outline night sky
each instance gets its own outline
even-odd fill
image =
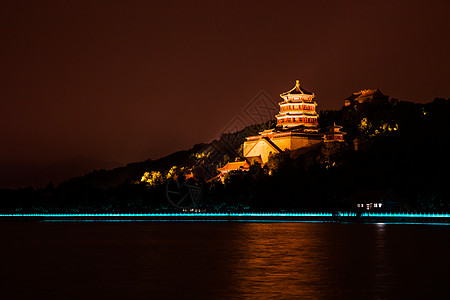
[[[88,157],[119,164],[159,157],[201,142],[208,142],[217,137],[232,119],[264,89],[277,103],[280,93],[289,90],[298,78],[303,87],[315,93],[319,109],[338,109],[352,92],[368,88],[380,88],[383,93],[402,100],[426,102],[438,97],[450,98],[449,69],[450,38],[449,1],[275,1],[173,2],[129,1],[14,1],[0,1],[0,64],[1,68],[0,165],[48,163],[72,157]]]

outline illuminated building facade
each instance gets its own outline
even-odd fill
[[[277,125],[275,129],[262,131],[259,135],[247,137],[243,147],[243,154],[246,159],[250,161],[256,161],[262,164],[266,163],[271,155],[285,151],[291,151],[321,143],[323,140],[323,135],[318,134],[318,115],[316,111],[317,103],[313,100],[316,95],[307,91],[301,87],[298,79],[294,88],[280,95],[283,101],[279,103],[280,107],[280,112],[276,115],[277,121]]]
[[[277,122],[277,126],[286,129],[292,129],[300,126],[304,127],[305,131],[317,131],[318,125],[318,116],[316,109],[317,104],[314,100],[315,94],[307,91],[300,86],[299,80],[297,80],[294,88],[280,95],[283,101],[279,103],[280,111],[278,115],[276,115]]]
[[[344,136],[346,133],[340,131],[342,127],[343,126],[338,126],[334,123],[332,126],[328,127],[329,131],[324,135],[324,141],[327,142],[332,142],[336,141],[340,142],[344,142]]]
[[[364,103],[365,102],[387,102],[389,98],[390,97],[385,95],[378,89],[364,89],[366,90],[361,90],[358,92],[353,93],[350,97],[344,99],[344,106],[347,107],[357,107],[359,103],[360,104]]]
[[[229,172],[238,170],[247,171],[249,170],[250,166],[247,161],[237,161],[233,162],[228,162],[224,167],[216,169],[223,175],[228,173]]]
[[[218,180],[219,178],[222,182],[223,184],[225,181],[225,175],[230,172],[235,171],[248,171],[250,168],[250,166],[248,162],[246,161],[237,161],[233,162],[228,162],[224,167],[216,169],[221,173],[218,176]]]

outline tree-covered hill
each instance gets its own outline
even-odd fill
[[[177,152],[159,159],[133,163],[111,170],[97,170],[80,177],[73,178],[57,186],[50,185],[42,189],[29,188],[14,190],[0,189],[0,212],[7,212],[120,212],[164,211],[177,209],[167,202],[165,188],[169,177],[177,170],[184,174],[192,172],[201,180],[204,195],[196,207],[209,211],[352,209],[352,201],[363,195],[387,195],[398,204],[395,209],[409,210],[450,211],[450,193],[447,185],[450,160],[448,155],[450,122],[450,100],[438,98],[429,103],[421,104],[392,99],[381,103],[367,102],[333,111],[321,111],[319,120],[323,132],[334,123],[343,126],[343,131],[347,133],[345,143],[324,143],[314,148],[304,149],[300,153],[287,152],[272,156],[264,168],[257,164],[251,166],[250,171],[230,173],[225,179],[225,185],[216,180],[207,181],[217,173],[216,168],[240,155],[239,149],[246,137],[275,126],[274,121],[247,127],[238,132],[224,134],[220,139],[208,144],[198,144],[187,150]],[[145,172],[155,175],[152,184],[140,181]],[[355,152],[355,142],[358,146]]]

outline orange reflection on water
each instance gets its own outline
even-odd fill
[[[236,289],[235,294],[245,298],[250,297],[299,297],[303,298],[320,295],[321,284],[328,279],[326,270],[329,266],[323,240],[322,235],[317,233],[313,226],[306,224],[302,226],[295,226],[291,223],[279,223],[275,225],[266,223],[249,223],[242,227],[241,238],[235,245],[236,249],[236,261],[231,276],[236,278]]]
[[[0,248],[1,257],[7,257],[2,263],[3,285],[2,298],[35,298],[42,295],[77,299],[84,298],[145,299],[398,299],[447,299],[450,294],[448,279],[450,244],[448,240],[450,226],[312,223],[181,222],[103,223],[65,223],[3,222],[0,232],[6,242]]]

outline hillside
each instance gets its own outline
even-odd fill
[[[203,197],[196,207],[207,211],[278,210],[297,210],[350,209],[353,202],[360,198],[387,194],[396,204],[395,209],[439,211],[450,210],[450,195],[446,182],[450,161],[448,156],[450,121],[448,117],[450,110],[450,100],[436,98],[433,102],[422,104],[391,100],[381,103],[363,103],[355,107],[344,107],[340,110],[320,112],[320,124],[323,130],[329,125],[336,123],[344,126],[343,131],[347,132],[345,143],[332,146],[322,145],[296,153],[284,153],[272,157],[264,167],[252,165],[249,172],[238,172],[228,175],[224,185],[219,182],[203,182]],[[5,212],[69,211],[74,212],[124,212],[175,210],[168,202],[165,191],[168,171],[173,167],[184,168],[184,172],[200,167],[206,172],[205,180],[215,175],[215,168],[239,155],[239,148],[246,136],[253,135],[275,125],[272,120],[264,124],[249,126],[238,132],[225,134],[218,140],[208,144],[198,144],[187,150],[180,151],[159,159],[133,163],[111,170],[97,170],[80,177],[73,178],[55,187],[50,185],[43,189],[0,190],[0,211]],[[161,173],[160,181],[150,186],[139,182],[144,173],[152,171]],[[354,147],[354,139],[358,139],[358,151]],[[199,159],[198,153],[211,153]]]
[[[110,162],[84,156],[76,156],[48,163],[37,162],[31,163],[8,163],[0,164],[0,187],[17,188],[21,188],[29,186],[40,187],[44,187],[50,183],[57,184],[76,176],[82,176],[88,172],[97,169],[113,169],[122,164],[118,162]]]

